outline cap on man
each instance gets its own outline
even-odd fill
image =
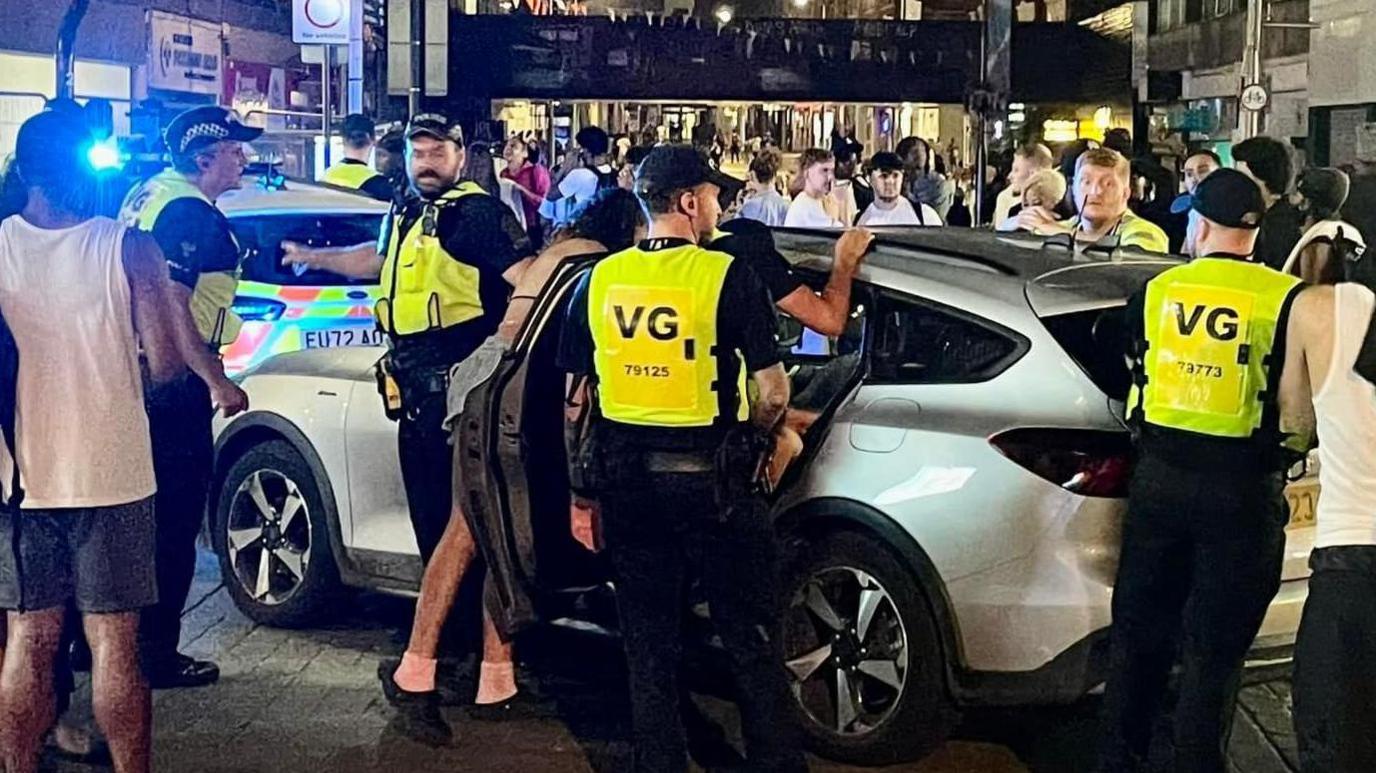
[[[387,178],[368,164],[375,145],[375,124],[367,116],[355,113],[346,116],[342,125],[343,159],[326,169],[321,179],[324,183],[361,191],[377,200],[390,201],[393,197],[393,189]]]

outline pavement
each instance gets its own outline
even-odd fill
[[[500,773],[610,773],[626,770],[630,755],[624,677],[616,643],[584,634],[545,632],[519,644],[544,692],[557,705],[557,718],[486,723],[467,719],[461,709],[445,709],[460,738],[453,748],[438,750],[412,743],[389,728],[392,712],[382,697],[375,674],[378,660],[401,652],[412,606],[409,600],[359,593],[327,625],[307,630],[283,630],[257,625],[239,613],[222,586],[213,556],[203,553],[183,624],[183,650],[192,656],[217,660],[224,674],[218,685],[154,693],[154,770],[160,773],[338,772],[428,773],[473,770]],[[921,762],[876,770],[921,773],[1080,773],[1092,770],[1097,731],[1098,700],[1092,696],[1071,706],[969,711],[949,742]],[[1288,773],[1297,769],[1287,679],[1280,678],[1243,687],[1229,751],[1233,773]],[[705,697],[698,703],[738,741],[733,707],[722,699]],[[89,692],[84,677],[72,711],[77,719],[89,720]],[[61,773],[87,773],[100,768],[46,760],[44,769]],[[865,770],[812,759],[816,773],[849,773]]]

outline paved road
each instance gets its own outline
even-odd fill
[[[221,586],[212,558],[203,556],[184,624],[184,649],[195,656],[215,658],[224,670],[220,684],[205,689],[158,692],[155,696],[155,770],[166,773],[337,772],[421,773],[462,770],[521,773],[623,771],[629,758],[624,683],[614,644],[570,634],[545,634],[526,647],[559,711],[559,719],[482,723],[467,720],[459,709],[446,710],[462,737],[453,749],[434,751],[400,738],[387,727],[391,716],[374,677],[378,660],[403,649],[398,632],[409,622],[410,603],[369,593],[358,596],[330,626],[304,631],[283,631],[255,625],[236,610]],[[1091,698],[1070,707],[975,712],[967,715],[951,741],[923,762],[886,769],[919,773],[1078,773],[1091,770],[1097,702]],[[1285,680],[1245,687],[1229,753],[1236,773],[1289,773],[1296,763]],[[707,712],[729,724],[733,715],[728,703],[707,697],[701,701]],[[817,760],[812,768],[819,773],[843,773],[860,770]],[[62,773],[88,773],[92,767],[53,763],[48,769]],[[82,691],[75,711],[88,714],[88,696]]]

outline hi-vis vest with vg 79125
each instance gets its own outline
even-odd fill
[[[483,311],[480,293],[480,272],[476,267],[459,261],[444,250],[437,230],[440,210],[466,196],[487,194],[474,183],[465,181],[445,193],[437,201],[424,201],[422,213],[404,234],[400,232],[404,213],[393,209],[380,279],[384,297],[377,302],[374,313],[382,329],[392,335],[406,335],[452,326],[480,317]]]
[[[604,259],[593,268],[588,285],[588,321],[593,340],[600,412],[606,419],[627,424],[675,428],[711,426],[718,418],[720,407],[716,349],[720,335],[717,327],[720,296],[732,256],[689,244],[659,249],[631,248]],[[744,390],[738,390],[738,420],[746,417]]]
[[[326,169],[320,181],[325,183],[356,190],[361,188],[363,184],[374,177],[379,176],[378,172],[366,164],[340,162]]]
[[[189,308],[198,331],[204,341],[216,350],[235,341],[242,326],[242,320],[232,310],[240,273],[239,258],[233,270],[200,272],[189,301]],[[172,169],[167,169],[151,178],[130,192],[121,209],[120,218],[125,224],[146,232],[152,232],[160,216],[167,206],[180,199],[194,199],[202,201],[213,208],[214,204],[182,174]],[[175,256],[167,256],[169,260],[175,260]]]
[[[1147,284],[1144,308],[1145,351],[1138,361],[1128,405],[1132,407],[1133,418],[1156,426],[1224,438],[1250,438],[1267,428],[1275,436],[1276,377],[1284,352],[1274,351],[1291,303],[1300,286],[1299,280],[1258,264],[1223,258],[1201,258],[1158,275]]]

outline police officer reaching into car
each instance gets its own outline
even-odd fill
[[[226,377],[217,352],[237,337],[241,323],[232,309],[238,281],[240,252],[226,217],[215,206],[216,198],[241,186],[246,159],[243,143],[257,139],[262,130],[241,125],[230,111],[213,105],[190,109],[173,118],[163,134],[172,166],[129,191],[119,215],[126,224],[151,234],[168,260],[175,302],[173,317],[178,349],[192,373],[165,385],[149,388],[146,395],[157,485],[154,513],[157,524],[156,567],[159,603],[142,611],[140,626],[140,653],[147,679],[154,688],[201,686],[218,680],[218,666],[177,653],[182,611],[193,580],[196,557],[195,541],[203,521],[213,462],[212,418],[216,407],[228,417],[248,408],[247,394]]]
[[[382,296],[375,308],[377,323],[388,334],[390,346],[381,366],[400,392],[399,460],[420,556],[427,564],[449,520],[451,496],[451,452],[444,426],[449,370],[495,332],[505,310],[510,290],[531,258],[528,238],[508,207],[471,182],[458,182],[464,159],[462,127],[437,114],[422,114],[412,117],[406,131],[406,159],[413,196],[403,205],[395,205],[384,221],[379,240],[350,247],[313,249],[290,242],[283,243],[283,264],[301,264],[355,278],[380,279]]]
[[[576,505],[600,506],[604,540],[612,562],[629,669],[636,770],[666,773],[687,768],[687,750],[679,709],[678,671],[682,646],[682,606],[687,576],[700,577],[714,624],[730,654],[737,682],[750,769],[777,771],[805,770],[782,664],[778,656],[774,533],[757,486],[767,455],[770,435],[788,405],[789,386],[775,343],[775,317],[769,292],[745,263],[706,247],[720,214],[719,191],[730,180],[711,168],[704,154],[686,146],[660,146],[651,151],[638,170],[634,188],[651,221],[647,240],[599,262],[575,289],[560,345],[559,364],[570,373],[569,432]],[[759,389],[752,406],[745,397],[746,374]]]
[[[347,116],[342,124],[343,158],[324,171],[321,181],[333,185],[358,190],[377,200],[392,201],[393,189],[387,178],[368,164],[375,145],[375,124],[367,116],[355,113]]]
[[[1191,202],[1198,219],[1198,259],[1159,274],[1128,302],[1127,316],[1133,379],[1126,410],[1140,452],[1132,483],[1112,606],[1112,657],[1104,704],[1105,733],[1100,771],[1132,771],[1144,762],[1178,643],[1181,669],[1174,719],[1175,771],[1224,771],[1224,754],[1242,663],[1280,582],[1288,511],[1282,494],[1285,470],[1297,457],[1282,414],[1281,382],[1286,322],[1301,282],[1255,261],[1257,230],[1266,209],[1259,187],[1240,172],[1219,169],[1198,185]]]

